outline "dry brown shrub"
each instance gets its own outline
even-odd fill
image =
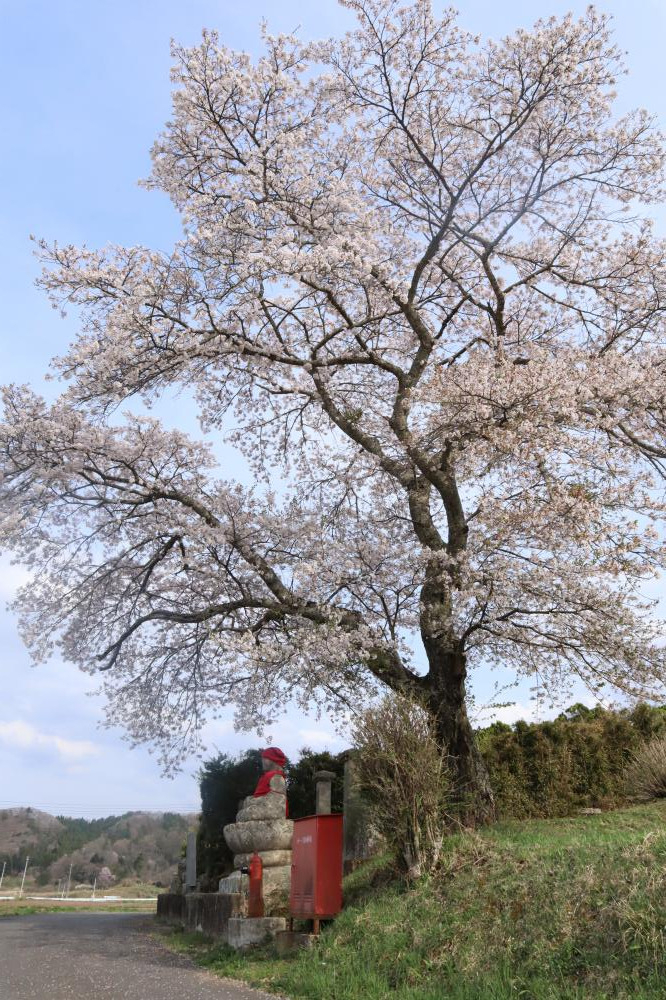
[[[646,801],[653,799],[666,797],[666,737],[660,737],[642,746],[635,752],[627,769],[626,776],[627,794],[633,798]]]
[[[391,695],[356,718],[353,728],[353,738],[357,753],[355,758],[362,787],[372,806],[372,818],[378,830],[401,859],[410,878],[415,878],[433,869],[438,862],[447,825],[446,809],[450,783],[446,754],[436,737],[431,717],[420,705],[399,696]]]

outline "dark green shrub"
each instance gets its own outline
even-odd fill
[[[332,812],[341,812],[343,808],[344,766],[345,754],[332,754],[326,751],[315,752],[308,748],[304,748],[299,751],[299,759],[287,767],[287,793],[290,817],[296,819],[315,814],[315,775],[317,771],[324,770],[334,773],[336,776],[332,783]]]
[[[223,827],[235,821],[240,800],[252,793],[262,772],[261,753],[260,749],[252,749],[235,758],[223,753],[203,764],[198,776],[202,806],[197,839],[197,865],[198,873],[212,890],[219,879],[233,869],[233,856],[223,837]]]

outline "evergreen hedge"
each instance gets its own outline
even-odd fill
[[[536,723],[517,722],[512,726],[498,722],[478,732],[479,745],[489,770],[500,818],[544,818],[570,815],[582,808],[616,808],[632,800],[631,790],[626,783],[627,767],[632,754],[642,745],[657,736],[666,736],[666,708],[640,704],[631,710],[611,711],[577,704],[552,721]]]

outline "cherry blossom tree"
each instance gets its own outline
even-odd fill
[[[1,437],[1,542],[36,574],[18,598],[26,640],[37,658],[58,649],[85,670],[105,672],[110,721],[163,748],[165,759],[196,740],[202,720],[235,703],[239,726],[261,726],[289,700],[348,711],[387,687],[426,704],[454,763],[460,790],[477,816],[492,815],[492,794],[466,712],[468,671],[506,664],[556,698],[577,678],[598,694],[616,689],[631,697],[656,697],[663,689],[666,663],[653,607],[640,594],[665,561],[660,534],[666,452],[665,244],[654,235],[647,207],[664,199],[662,140],[646,112],[615,116],[613,86],[623,67],[605,18],[591,7],[582,18],[548,19],[501,41],[479,42],[459,28],[452,10],[436,18],[427,0],[342,0],[358,16],[357,28],[340,40],[307,45],[297,37],[264,35],[265,53],[257,62],[224,46],[212,31],[195,48],[175,48],[173,115],[154,147],[151,186],[167,192],[182,216],[183,236],[171,253],[113,246],[100,251],[42,244],[44,287],[57,305],[81,310],[81,335],[53,369],[68,385],[51,405],[23,386],[7,388]],[[125,407],[185,388],[195,394],[207,443],[199,443]],[[247,457],[256,485],[247,489],[223,477],[212,449],[221,434]]]

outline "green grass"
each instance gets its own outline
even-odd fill
[[[662,1000],[666,993],[666,803],[653,804],[589,817],[500,824],[476,834],[458,835],[449,839],[438,873],[408,888],[394,876],[385,858],[355,872],[344,885],[347,904],[339,918],[325,930],[314,950],[279,959],[270,946],[242,955],[195,935],[172,934],[170,944],[213,971],[294,998],[313,1000],[467,1000]]]

